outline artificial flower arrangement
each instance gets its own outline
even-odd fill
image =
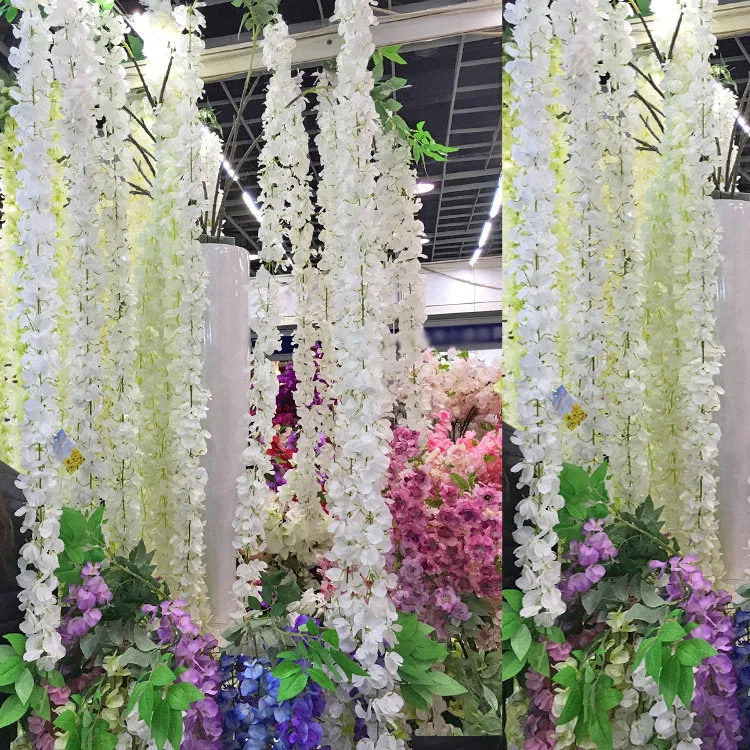
[[[353,644],[342,643],[336,630],[323,624],[324,597],[310,589],[302,590],[295,573],[280,566],[261,575],[261,599],[253,598],[249,603],[250,615],[225,633],[229,646],[221,658],[223,681],[217,698],[225,717],[223,741],[225,747],[264,750],[279,747],[289,750],[310,750],[331,746],[324,733],[323,718],[331,697],[344,689],[354,706],[350,724],[341,729],[356,741],[367,737],[365,717],[371,709],[367,696],[358,690],[361,680],[369,676],[356,659]],[[464,692],[464,687],[439,668],[448,655],[448,647],[433,638],[434,628],[419,621],[415,615],[401,613],[398,620],[398,643],[388,646],[375,668],[381,669],[386,661],[397,662],[401,694],[406,704],[413,707],[432,700],[434,696],[450,696]],[[408,734],[408,727],[403,726],[401,734]]]
[[[493,429],[478,440],[472,433],[451,441],[451,416],[443,411],[422,449],[419,432],[399,426],[394,432],[387,493],[393,517],[393,552],[390,563],[398,583],[393,596],[397,606],[435,627],[438,635],[447,641],[450,651],[445,670],[467,688],[466,692],[434,708],[433,731],[454,734],[499,734],[501,730],[499,707],[500,691],[500,628],[502,583],[500,554],[502,539],[501,482],[502,469],[501,432]],[[424,700],[418,707],[424,711],[432,707]]]
[[[523,613],[521,591],[505,590],[503,676],[525,686],[527,705],[518,692],[508,705],[510,746],[522,746],[528,750],[571,747],[608,749],[617,748],[738,748],[741,734],[736,674],[731,663],[735,630],[730,606],[731,596],[705,579],[695,556],[681,556],[677,542],[662,531],[661,512],[649,498],[632,510],[609,500],[606,487],[607,463],[590,473],[573,465],[564,465],[559,489],[565,501],[556,530],[564,566],[561,587],[567,611],[550,627],[541,627]]]
[[[431,351],[425,353],[424,377],[430,393],[430,416],[436,420],[443,411],[449,412],[452,423],[452,438],[458,438],[470,429],[478,433],[497,427],[500,421],[502,405],[500,389],[501,371],[500,363],[487,364],[465,351],[452,349],[443,354]]]
[[[62,619],[59,630],[65,652],[56,669],[44,670],[26,651],[26,638],[19,633],[6,636],[8,644],[0,646],[0,692],[8,694],[0,707],[0,726],[19,724],[22,730],[18,743],[39,750],[96,748],[100,750],[154,746],[161,750],[166,746],[190,748],[218,747],[223,724],[216,700],[221,674],[214,654],[218,644],[214,637],[202,633],[187,611],[185,602],[171,597],[167,585],[154,576],[152,557],[141,541],[128,555],[119,555],[106,546],[102,529],[103,507],[88,516],[76,509],[64,508],[59,529],[63,546],[56,575],[61,589]]]

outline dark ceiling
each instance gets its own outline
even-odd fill
[[[474,251],[493,198],[501,168],[501,42],[499,29],[497,34],[448,37],[401,48],[408,65],[399,67],[398,74],[408,79],[409,87],[399,94],[404,119],[413,125],[423,120],[437,142],[459,147],[446,163],[432,162],[419,167],[420,180],[435,184],[435,190],[422,196],[423,207],[420,213],[429,242],[424,251],[429,261],[469,259]],[[241,199],[241,188],[257,197],[257,156],[261,143],[261,119],[267,76],[262,75],[244,114],[240,145],[253,151],[227,198],[228,216],[226,231],[253,252],[257,247],[257,223]],[[208,47],[219,47],[246,40],[247,34],[238,34],[242,11],[232,6],[230,0],[207,0],[202,10],[206,18],[206,42]],[[293,34],[329,25],[335,0],[281,0],[280,9]],[[204,103],[214,109],[227,137],[239,102],[243,78],[206,83]],[[383,15],[462,4],[448,0],[380,0],[376,13]],[[314,95],[309,102],[306,119],[314,170],[319,167],[312,139],[315,134]],[[484,256],[500,254],[501,234],[498,222],[483,251]],[[128,13],[139,7],[137,0],[120,2]],[[315,68],[305,69],[306,83],[312,84]]]

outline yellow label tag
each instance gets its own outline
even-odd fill
[[[572,430],[577,428],[587,417],[587,413],[577,404],[575,404],[569,413],[565,414],[564,420],[568,428]]]
[[[63,464],[68,472],[72,474],[78,469],[85,460],[83,456],[77,448],[73,448],[69,456],[63,460]]]

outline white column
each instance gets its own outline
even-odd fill
[[[718,381],[725,390],[717,420],[722,432],[719,448],[719,464],[720,468],[718,489],[720,536],[726,571],[725,584],[732,592],[747,579],[744,572],[750,565],[748,546],[750,539],[750,412],[750,201],[718,199],[717,204],[718,220],[723,233],[719,249],[723,259],[720,266],[717,312],[719,341],[726,350]]]
[[[205,427],[211,435],[202,464],[207,471],[206,504],[205,555],[212,620],[211,626],[218,636],[229,624],[229,614],[232,603],[232,585],[235,573],[235,554],[232,546],[233,532],[232,524],[237,504],[236,478],[243,472],[242,455],[248,439],[247,361],[249,342],[249,319],[248,306],[249,260],[245,249],[226,244],[204,243],[204,249],[209,277],[207,289],[208,304],[204,321],[205,345],[204,384],[212,393]]]

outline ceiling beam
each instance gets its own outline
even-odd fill
[[[462,34],[495,33],[500,36],[502,24],[502,8],[498,0],[470,0],[469,2],[389,15],[381,18],[373,29],[373,41],[378,47],[431,41]],[[205,82],[227,79],[246,72],[252,45],[249,41],[204,49],[201,61],[201,76]],[[300,67],[318,64],[337,55],[340,48],[340,40],[335,25],[294,34],[296,44],[293,56],[293,66]],[[134,67],[128,65],[128,78],[133,89],[140,86]]]

